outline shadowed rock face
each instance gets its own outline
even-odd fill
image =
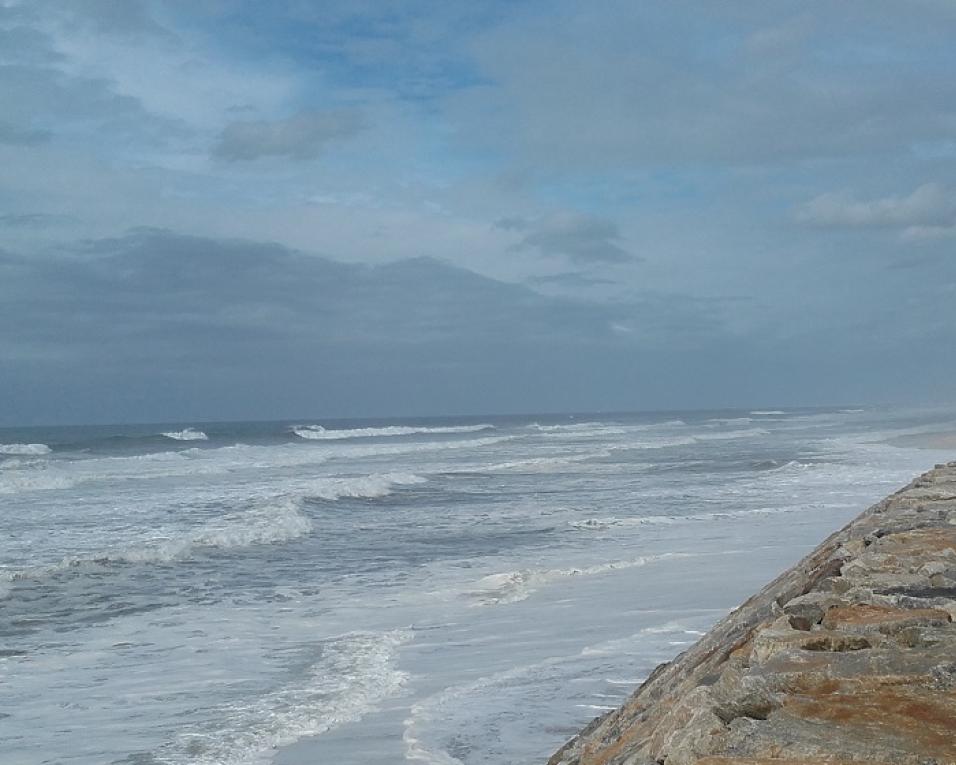
[[[596,720],[551,758],[549,765],[836,765],[862,762],[886,765],[956,765],[956,543],[956,462],[938,466],[861,515],[731,614],[678,659],[657,669],[623,707]]]

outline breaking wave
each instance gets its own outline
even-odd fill
[[[528,428],[545,435],[557,437],[563,435],[595,436],[622,435],[637,432],[642,432],[686,426],[685,422],[681,420],[671,420],[663,422],[642,424],[633,424],[611,423],[597,421],[563,424],[547,424],[531,423]]]
[[[696,441],[729,440],[750,437],[761,437],[769,435],[769,431],[759,428],[752,428],[748,429],[744,429],[710,433],[695,434],[694,438]]]
[[[508,461],[482,466],[479,470],[483,472],[493,472],[520,469],[530,472],[547,472],[549,468],[583,462],[594,459],[608,458],[612,453],[613,449],[603,449],[590,452],[542,457],[535,457]]]
[[[160,435],[174,440],[185,441],[208,440],[207,434],[202,431],[191,428],[186,428],[181,431],[164,432]]]
[[[779,416],[788,414],[784,411],[780,410],[754,410],[749,413],[755,416]]]
[[[28,579],[39,579],[65,571],[94,568],[118,564],[136,564],[167,563],[187,558],[194,554],[209,550],[242,548],[254,545],[286,542],[308,534],[313,528],[311,520],[303,514],[299,500],[285,497],[245,511],[225,514],[220,518],[195,528],[177,533],[144,539],[122,547],[66,557],[56,564],[6,573],[7,581],[6,594],[17,581]],[[4,591],[4,582],[0,579],[0,594]]]
[[[11,444],[0,444],[0,455],[21,456],[41,456],[51,453],[52,449],[45,444],[39,443],[13,443]]]
[[[482,578],[478,583],[478,589],[468,594],[475,599],[476,605],[497,605],[523,601],[539,588],[568,577],[600,575],[611,571],[640,567],[660,561],[674,558],[695,557],[695,553],[665,553],[644,556],[631,560],[609,562],[581,568],[553,569],[524,569],[490,575]]]
[[[72,477],[62,474],[43,469],[35,469],[33,465],[17,463],[10,469],[4,469],[0,474],[0,494],[14,494],[22,492],[64,489],[72,487],[76,482]]]
[[[313,523],[303,512],[303,500],[336,500],[344,498],[377,498],[390,495],[396,486],[410,486],[427,482],[427,478],[406,471],[378,474],[321,478],[294,487],[295,496],[280,496],[264,501],[248,510],[227,513],[196,527],[153,536],[119,547],[65,557],[57,564],[10,572],[0,572],[0,597],[4,596],[17,580],[40,578],[63,571],[120,564],[168,563],[188,558],[204,551],[243,548],[255,545],[287,542],[306,535],[312,531]],[[48,482],[43,488],[52,488]]]
[[[784,514],[805,511],[809,509],[836,509],[844,506],[837,503],[830,504],[818,504],[811,506],[792,505],[777,507],[766,507],[743,510],[727,511],[719,511],[673,516],[656,515],[622,518],[613,517],[601,518],[593,518],[567,522],[570,527],[575,529],[597,531],[623,527],[636,527],[650,525],[667,525],[744,518],[755,516]]]
[[[383,633],[353,633],[322,641],[320,659],[308,667],[295,681],[261,696],[216,710],[225,718],[212,725],[184,730],[176,741],[160,749],[163,761],[187,761],[201,765],[251,765],[263,762],[263,756],[307,736],[318,736],[345,724],[357,721],[378,707],[381,702],[399,692],[408,680],[408,674],[394,667],[398,649],[413,638],[411,631],[399,629]]]
[[[753,466],[755,470],[767,472],[792,472],[808,470],[820,466],[820,462],[796,460],[782,461],[770,459],[762,461],[757,463]]]
[[[354,445],[343,446],[332,455],[332,459],[347,458],[357,458],[424,453],[437,451],[477,449],[513,440],[515,436],[488,436],[466,440],[436,441],[416,443]]]
[[[305,490],[306,499],[336,500],[344,498],[377,498],[390,495],[395,486],[404,486],[424,483],[428,480],[421,476],[409,473],[387,473],[352,477],[337,477],[321,479],[312,482]]]
[[[346,429],[327,429],[320,425],[304,425],[292,427],[292,432],[301,438],[309,440],[336,440],[356,438],[389,437],[424,434],[447,434],[470,433],[493,429],[494,425],[487,424],[427,427],[421,426],[392,426]]]

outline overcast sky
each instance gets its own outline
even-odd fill
[[[0,424],[771,406],[956,401],[956,2],[949,0],[518,2],[383,0],[319,1],[0,0]]]

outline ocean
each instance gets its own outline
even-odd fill
[[[234,765],[539,764],[590,719],[620,704],[659,663],[673,658],[732,608],[869,505],[951,454],[889,444],[894,436],[955,427],[956,410],[803,409],[352,421],[341,420],[0,429],[0,763],[15,765],[185,764]]]

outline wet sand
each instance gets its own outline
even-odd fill
[[[914,448],[942,450],[956,450],[956,431],[944,431],[940,432],[915,434],[902,436],[891,439],[887,442],[895,446]]]

